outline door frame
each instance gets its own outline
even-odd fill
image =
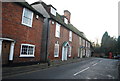
[[[67,54],[69,53],[67,53],[70,46],[71,45],[67,42],[64,42],[62,46],[62,61],[67,60],[67,56],[69,56]],[[66,48],[66,52],[65,50]]]
[[[2,42],[5,41],[10,41],[11,42],[10,49],[10,53],[8,57],[10,57],[8,59],[9,61],[13,61],[14,52],[14,48],[16,41],[12,39],[8,38],[0,38],[0,49],[1,47],[0,52],[0,57],[3,58],[1,57],[2,53]]]

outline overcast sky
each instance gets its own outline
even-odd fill
[[[95,40],[95,43],[98,38],[100,44],[102,36],[106,30],[107,32],[108,30],[108,34],[111,36],[119,37],[118,36],[118,3],[120,0],[41,0],[44,2],[48,4],[50,4],[54,6],[57,10],[57,12],[61,15],[63,15],[63,11],[65,10],[69,10],[71,13],[71,23],[78,29],[83,32],[84,32],[84,33],[88,39],[94,42]],[[35,1],[39,1],[37,0],[27,0],[25,0],[30,2],[28,3],[31,3]]]

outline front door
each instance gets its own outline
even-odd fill
[[[62,60],[67,60],[67,57],[68,49],[65,45],[62,50],[63,51],[62,54]]]
[[[8,61],[9,57],[10,51],[11,42],[9,41],[3,41],[2,44],[2,64],[7,64],[9,60]]]
[[[78,57],[81,57],[81,48],[78,48]]]
[[[66,46],[64,49],[64,60],[67,60],[67,51],[68,51]]]

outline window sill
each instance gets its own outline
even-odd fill
[[[60,56],[54,56],[54,58],[58,58]]]
[[[55,36],[55,37],[60,39],[60,37]]]
[[[26,55],[22,55],[18,57],[27,57],[25,58],[29,57],[27,58],[31,57],[35,57],[36,56]]]
[[[32,28],[32,25],[27,25],[29,24],[22,23],[22,25]]]
[[[71,41],[69,40],[69,42],[73,42]]]

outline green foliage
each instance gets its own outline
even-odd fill
[[[117,42],[117,50],[119,54],[120,52],[120,37],[119,35]]]
[[[110,37],[108,34],[108,32],[105,32],[103,35],[101,43],[101,52],[106,54],[107,56],[108,52],[116,53],[117,51],[117,41],[115,37]]]

